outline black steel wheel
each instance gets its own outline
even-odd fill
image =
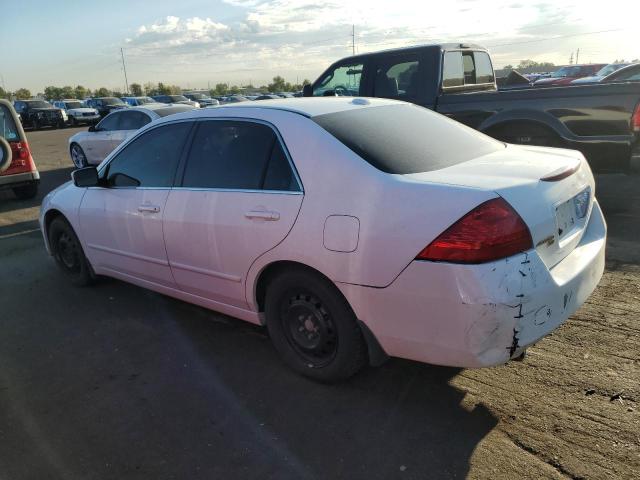
[[[267,285],[265,303],[265,312],[269,334],[276,349],[285,363],[294,370],[313,379],[325,382],[334,382],[350,377],[360,370],[365,364],[367,359],[367,347],[352,309],[340,291],[327,279],[319,274],[307,269],[295,267],[289,270],[283,270],[272,278]]]
[[[84,286],[92,283],[93,275],[89,264],[82,249],[80,242],[72,228],[69,224],[63,217],[60,216],[53,219],[49,227],[49,233],[48,235],[51,251],[58,265],[61,269],[71,280],[74,285],[79,286]]]

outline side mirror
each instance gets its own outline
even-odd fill
[[[77,169],[71,172],[71,177],[75,186],[82,188],[90,187],[99,185],[99,179],[98,175],[97,168],[92,166]]]
[[[97,130],[96,131],[96,126],[94,125],[90,125],[88,129],[89,132],[96,132]]]
[[[308,84],[307,84],[303,86],[303,97],[312,97],[313,95],[313,90],[312,85]]]

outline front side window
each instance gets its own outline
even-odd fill
[[[296,190],[295,179],[290,166],[274,131],[266,125],[251,122],[218,120],[202,122],[199,126],[191,147],[184,174],[182,186],[193,188],[210,188],[244,190]]]
[[[360,94],[360,85],[363,68],[362,62],[336,67],[335,69],[324,76],[313,90],[313,96],[356,96]]]
[[[186,138],[192,126],[192,122],[182,122],[162,126],[149,130],[132,141],[105,167],[103,176],[108,187],[172,187],[176,170]]]
[[[96,131],[111,131],[118,130],[119,121],[121,114],[119,113],[114,113],[107,116],[102,121],[98,123],[96,127]]]
[[[124,112],[119,114],[120,120],[118,130],[137,130],[151,121],[147,114],[137,111],[133,111],[131,112]]]
[[[417,55],[413,55],[409,57],[383,59],[381,64],[377,65],[374,81],[374,97],[406,99],[407,98],[416,98],[418,91],[418,67],[419,65]]]

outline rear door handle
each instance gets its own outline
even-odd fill
[[[269,221],[275,221],[279,220],[280,216],[279,212],[271,211],[263,211],[253,210],[245,213],[245,217],[249,219],[261,219]]]
[[[143,212],[157,213],[161,210],[159,206],[143,204],[138,207],[138,211]]]

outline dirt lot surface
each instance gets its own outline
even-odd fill
[[[41,194],[32,202],[16,201],[9,192],[0,194],[0,479],[189,478],[343,478],[347,479],[516,478],[556,478],[615,479],[640,478],[640,198],[639,177],[598,176],[598,193],[611,229],[607,271],[595,294],[566,324],[529,351],[526,361],[484,370],[457,370],[392,359],[380,368],[369,368],[348,382],[332,386],[314,384],[288,371],[279,361],[264,331],[249,324],[113,280],[104,280],[92,289],[73,289],[45,253],[36,220],[42,195],[68,179],[71,168],[65,141],[75,130],[27,132],[42,177]]]

